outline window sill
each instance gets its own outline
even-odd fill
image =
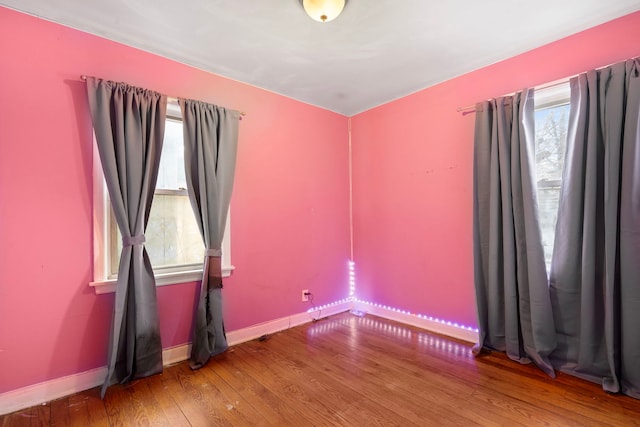
[[[200,281],[203,273],[202,269],[198,269],[196,270],[192,270],[176,272],[157,274],[155,276],[156,282],[156,286],[163,286]],[[117,279],[106,279],[101,281],[94,281],[89,283],[89,286],[93,287],[95,294],[115,293],[116,287]],[[235,268],[234,266],[227,266],[222,268],[222,277],[229,277]]]

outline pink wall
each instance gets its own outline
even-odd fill
[[[199,99],[248,112],[241,124],[236,184],[232,204],[232,258],[237,270],[225,284],[225,318],[228,331],[303,311],[308,307],[299,301],[300,289],[311,289],[321,305],[347,296],[346,262],[349,255],[347,151],[347,118],[91,35],[0,8],[0,74],[0,373],[0,393],[104,365],[114,294],[96,296],[87,284],[92,278],[91,129],[82,74],[119,80],[172,95]],[[452,80],[353,117],[355,253],[359,298],[469,324],[475,324],[471,250],[471,182],[473,115],[461,116],[455,108],[640,54],[640,12],[558,42]],[[196,283],[159,287],[158,292],[163,344],[167,347],[188,342]]]
[[[309,304],[300,302],[300,290],[311,289],[318,304],[334,301],[347,296],[347,260],[349,255],[347,119],[342,116],[97,37],[28,16],[0,7],[0,95],[0,393],[105,365],[113,295],[96,295],[88,285],[92,277],[92,136],[84,83],[78,78],[83,73],[153,89],[166,94],[194,98],[245,111],[248,115],[241,123],[236,183],[232,204],[232,260],[237,270],[225,283],[225,318],[228,331],[307,310]],[[185,343],[189,337],[196,283],[159,287],[158,293],[163,345],[167,347]]]
[[[635,13],[535,50],[451,80],[353,117],[354,221],[355,256],[359,299],[366,300],[469,325],[476,325],[472,251],[472,169],[474,114],[462,116],[456,109],[474,104],[478,101],[510,93],[525,87],[531,87],[640,55],[640,13]]]

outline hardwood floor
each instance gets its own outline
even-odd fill
[[[600,386],[561,374],[554,381],[532,365],[520,365],[497,353],[473,357],[470,344],[431,334],[425,331],[372,316],[359,317],[346,313],[233,347],[198,371],[191,371],[185,362],[166,368],[163,374],[110,388],[104,401],[100,401],[98,388],[0,417],[0,426],[127,426],[132,425],[173,426],[275,425],[280,426],[340,425],[355,426],[426,426],[435,425],[538,426],[619,426],[640,425],[640,401],[625,396],[605,394]]]

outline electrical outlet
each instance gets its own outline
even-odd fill
[[[310,293],[308,289],[304,289],[306,290],[302,290],[302,296],[301,300],[304,302],[305,302],[309,301],[309,297]]]

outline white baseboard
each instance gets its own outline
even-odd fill
[[[189,358],[191,350],[191,343],[184,344],[164,349],[162,354],[163,366],[167,366],[187,360]]]
[[[364,312],[391,320],[410,325],[436,333],[472,343],[476,343],[479,338],[478,332],[474,329],[455,325],[450,322],[432,320],[412,314],[397,310],[380,306],[380,305],[362,301],[356,300],[353,303],[353,310]]]
[[[6,414],[37,405],[95,387],[101,385],[105,380],[107,373],[107,367],[101,367],[87,371],[36,384],[0,394],[0,415]]]
[[[270,321],[227,333],[227,341],[229,345],[235,345],[277,332],[306,323],[313,321],[314,319],[323,318],[350,310],[353,304],[351,300],[344,300],[339,302],[327,305],[316,311],[300,313]]]
[[[102,385],[107,375],[107,367],[101,367],[87,371],[47,381],[0,394],[0,415],[6,414],[47,402]],[[230,345],[235,345],[270,334],[309,322],[319,317],[326,317],[351,309],[352,302],[347,300],[323,307],[321,313],[315,312],[306,312],[296,314],[227,333],[227,340]],[[162,357],[164,366],[180,362],[189,359],[191,343],[164,349]]]
[[[362,301],[354,300],[350,298],[320,307],[317,311],[299,313],[237,330],[227,332],[227,343],[232,346],[309,322],[315,319],[327,317],[353,309],[455,338],[465,341],[475,343],[478,339],[477,331],[453,325],[448,322],[437,321]],[[0,415],[6,414],[40,404],[102,385],[107,373],[107,367],[101,367],[92,370],[47,381],[0,394]],[[188,359],[191,347],[191,343],[163,349],[163,362],[165,366],[180,362]]]

